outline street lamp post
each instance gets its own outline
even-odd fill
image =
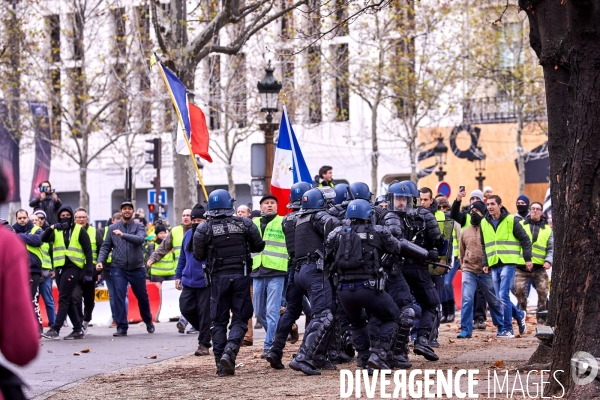
[[[281,91],[282,85],[273,75],[274,70],[271,66],[270,60],[265,72],[266,73],[262,80],[258,82],[257,86],[261,101],[261,112],[266,112],[266,123],[259,124],[259,128],[263,131],[265,143],[265,192],[269,194],[273,168],[275,147],[274,140],[275,131],[279,128],[279,124],[273,122],[273,113],[278,112],[279,92]]]
[[[479,175],[475,177],[478,182],[479,190],[483,190],[483,182],[485,181],[485,177],[483,176],[482,172],[485,171],[485,155],[484,155],[480,146],[478,146],[477,149],[477,159],[475,159],[475,168]]]
[[[438,177],[439,182],[442,182],[444,177],[448,172],[443,171],[443,167],[446,163],[446,156],[448,151],[448,147],[444,144],[443,140],[443,136],[441,135],[437,138],[438,142],[434,148],[434,152],[436,159],[436,163],[439,167],[438,171],[435,173]]]

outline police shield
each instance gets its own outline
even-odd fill
[[[454,221],[450,219],[448,219],[441,221],[437,221],[440,228],[443,239],[443,248],[439,250],[439,263],[443,264],[448,265],[450,264],[453,252],[453,237]],[[448,269],[446,268],[429,265],[429,271],[432,276],[442,275],[448,272]]]

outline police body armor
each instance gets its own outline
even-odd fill
[[[286,215],[283,220],[282,227],[285,237],[286,246],[287,250],[289,256],[288,269],[295,268],[296,261],[295,252],[295,242],[296,232],[295,230],[296,216],[299,211],[295,210]]]
[[[319,257],[316,252],[322,252],[324,247],[324,238],[314,225],[314,220],[320,212],[326,212],[324,211],[316,211],[318,212],[304,213],[297,216],[295,227],[296,227],[294,253],[299,266],[304,263],[307,259],[310,261],[316,261]]]
[[[453,243],[454,221],[447,218],[444,214],[445,220],[438,220],[438,224],[440,227],[441,232],[443,241],[443,248],[439,252],[440,256],[439,259],[439,263],[448,265],[450,264],[453,252]],[[449,269],[441,267],[434,266],[430,264],[428,268],[430,275],[434,276],[443,275],[448,273]]]
[[[208,258],[213,266],[211,273],[241,273],[248,274],[248,265],[250,258],[250,254],[246,238],[246,231],[244,226],[242,220],[236,217],[225,217],[227,218],[212,219],[208,221],[209,226],[209,230],[212,234],[211,244],[208,251]]]
[[[343,227],[339,234],[339,242],[334,263],[340,282],[360,280],[374,280],[382,273],[379,257],[379,253],[377,244],[374,233],[374,229],[364,224],[356,226],[350,226],[347,222]]]

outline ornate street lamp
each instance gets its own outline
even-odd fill
[[[279,128],[279,124],[273,122],[273,114],[279,110],[279,94],[282,88],[282,84],[275,78],[273,74],[274,70],[271,66],[270,60],[266,69],[265,67],[265,75],[262,80],[258,82],[257,86],[261,102],[261,112],[266,112],[266,123],[259,124],[260,129],[264,132],[265,146],[265,192],[270,193],[271,180],[273,168],[275,147],[274,144],[274,137],[275,131]]]
[[[438,171],[436,171],[436,175],[438,176],[439,182],[442,182],[444,177],[447,173],[443,171],[443,167],[446,163],[446,158],[448,150],[448,147],[444,144],[443,140],[443,136],[441,133],[440,136],[437,138],[438,142],[434,148],[434,152],[436,160],[436,163],[439,167]]]
[[[474,161],[475,165],[475,168],[479,175],[475,177],[478,182],[479,190],[483,190],[483,182],[485,181],[485,177],[483,176],[482,172],[485,171],[485,165],[486,159],[485,155],[482,151],[482,150],[481,146],[478,146],[477,149],[477,154],[476,152],[477,157]]]

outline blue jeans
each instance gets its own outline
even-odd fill
[[[110,274],[104,274],[103,272],[102,276],[109,294],[109,303],[111,310],[111,314],[113,321],[116,321],[115,316],[115,301],[116,295],[113,281]],[[126,294],[125,303],[125,309],[128,310],[128,297]]]
[[[442,292],[442,296],[441,301],[443,302],[451,300],[454,300],[453,280],[460,266],[458,258],[455,258],[452,267],[446,275],[444,275],[444,291]]]
[[[133,292],[138,301],[140,314],[143,320],[147,325],[152,323],[152,317],[146,285],[145,267],[130,270],[126,270],[112,266],[110,273],[115,294],[114,305],[114,314],[117,325],[117,330],[127,332],[128,328],[127,309],[126,301],[128,289],[128,284],[130,284]]]
[[[513,283],[515,274],[516,265],[504,265],[491,268],[494,288],[498,298],[501,302],[503,307],[503,322],[502,331],[506,331],[513,332],[512,323],[512,318],[519,319],[523,316],[510,299],[510,288]]]
[[[254,312],[257,318],[266,330],[266,335],[264,343],[264,349],[270,349],[277,329],[277,325],[279,320],[282,295],[285,279],[284,275],[275,277],[253,278],[253,302]]]
[[[40,295],[42,296],[45,305],[48,321],[48,325],[53,326],[55,322],[56,316],[56,311],[55,306],[54,299],[52,295],[52,279],[48,278],[42,283],[39,286]]]
[[[466,271],[462,271],[462,297],[461,320],[461,331],[465,332],[469,335],[472,335],[473,327],[473,312],[475,296],[475,292],[478,287],[481,290],[488,302],[493,323],[501,329],[502,329],[504,319],[502,309],[502,304],[496,296],[494,290],[493,281],[491,275],[482,273],[478,274]]]

